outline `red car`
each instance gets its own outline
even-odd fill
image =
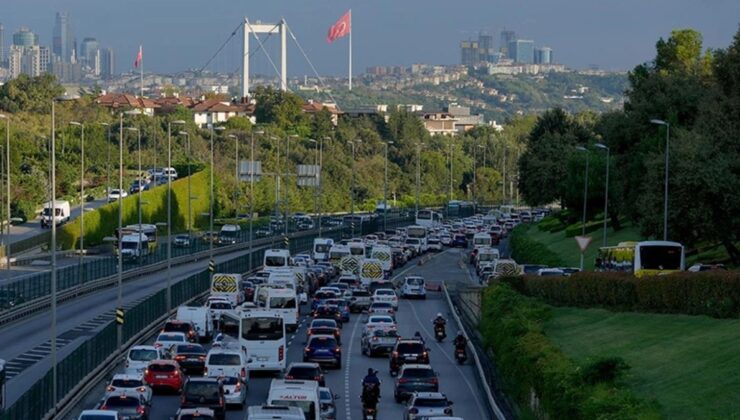
[[[182,388],[184,380],[184,376],[175,360],[155,360],[150,362],[144,373],[144,380],[153,388],[166,388],[176,392],[180,392]]]

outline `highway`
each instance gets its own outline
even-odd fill
[[[430,350],[431,364],[440,379],[440,390],[454,403],[453,408],[455,415],[468,419],[490,419],[485,397],[477,381],[478,375],[470,361],[463,365],[458,365],[453,358],[452,338],[458,331],[442,292],[429,292],[426,300],[401,300],[398,313],[399,333],[406,338],[419,331],[425,339]],[[379,377],[382,381],[379,418],[399,419],[403,417],[404,405],[395,402],[393,396],[394,379],[389,374],[387,357],[368,358],[360,353],[361,314],[353,314],[342,330],[343,357],[341,370],[326,370],[326,385],[341,397],[337,400],[337,419],[361,419],[361,404],[359,400],[362,379],[371,367],[379,371]],[[449,249],[434,256],[423,265],[417,265],[417,260],[412,260],[404,267],[393,274],[399,278],[408,274],[417,274],[425,277],[428,282],[465,285],[470,283],[466,265],[460,265],[463,249]],[[156,395],[151,407],[150,418],[154,420],[170,419],[175,414],[179,406],[179,395]],[[294,334],[289,335],[288,362],[301,361],[308,321],[308,309],[304,304],[300,326]],[[271,377],[253,375],[249,383],[247,406],[265,404]],[[432,320],[439,311],[448,319],[448,338],[440,344],[433,339]],[[82,409],[93,408],[102,397],[104,384],[99,384],[68,418],[74,418]],[[246,407],[243,411],[229,410],[226,419],[245,419]],[[116,371],[120,372],[124,369],[120,365]]]
[[[41,218],[37,215],[32,219],[30,219],[25,223],[18,225],[11,225],[10,234],[10,241],[11,245],[16,242],[35,236],[45,231],[41,226]],[[105,197],[85,203],[86,212],[96,209],[108,203]],[[70,208],[70,221],[72,221],[78,217],[80,213],[80,208],[78,203]],[[3,237],[7,234],[3,231]]]

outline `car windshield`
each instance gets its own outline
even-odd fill
[[[115,407],[127,408],[132,407],[137,407],[140,403],[137,398],[120,396],[115,396],[107,399],[105,404],[108,408]]]
[[[402,375],[403,377],[420,378],[432,378],[435,376],[432,369],[422,368],[410,368],[404,370]]]
[[[187,345],[178,345],[175,351],[179,354],[206,354],[205,350],[202,346],[194,344],[191,344]]]
[[[150,365],[149,365],[148,369],[153,372],[173,372],[176,370],[174,365],[170,364],[167,364],[155,363]]]
[[[143,385],[142,380],[138,379],[128,379],[118,378],[120,379],[115,379],[111,382],[111,386],[115,387],[126,388],[133,388],[138,387]]]
[[[372,308],[375,309],[382,308],[380,309],[387,308],[391,308],[392,306],[390,303],[386,302],[376,302],[372,304]]]
[[[368,323],[393,323],[393,319],[390,317],[386,317],[370,317]]]
[[[158,351],[151,349],[132,349],[129,353],[129,359],[135,361],[149,361],[154,360],[158,358]]]
[[[265,263],[264,265],[268,267],[281,267],[285,265],[285,258],[281,256],[269,256],[265,258]]]
[[[375,294],[379,296],[391,296],[395,295],[395,292],[391,290],[381,289],[377,289],[379,290],[376,290]]]
[[[379,329],[374,331],[374,336],[379,337],[387,337],[394,338],[399,337],[397,332],[395,329],[385,330]]]
[[[169,332],[179,332],[188,333],[192,328],[190,324],[186,323],[183,323],[167,322],[164,327],[164,331]]]
[[[400,353],[416,353],[416,354],[424,352],[424,347],[422,343],[410,342],[406,342],[404,343],[399,343],[397,347],[396,351]]]
[[[235,377],[231,376],[226,376],[228,377],[221,377],[220,379],[223,385],[226,385],[231,386],[236,385],[239,381],[239,379]]]
[[[296,299],[293,297],[271,297],[269,301],[269,308],[274,309],[296,309]]]
[[[424,281],[422,278],[408,278],[407,280],[407,284],[415,286],[418,286],[423,285]]]
[[[316,245],[315,246],[315,252],[320,253],[326,253],[330,251],[331,247],[331,245],[325,244],[318,244]]]
[[[419,239],[416,239],[410,238],[405,241],[406,244],[417,245],[420,243]]]
[[[232,309],[231,304],[227,302],[213,302],[210,304],[210,308],[213,309],[224,309],[229,310],[227,309]]]
[[[246,340],[278,340],[282,338],[284,334],[283,318],[279,317],[261,317],[257,318],[250,318],[242,319],[242,338]]]
[[[446,407],[449,405],[446,399],[422,398],[418,398],[414,401],[413,406],[420,407]]]
[[[326,299],[333,298],[337,297],[335,292],[327,291],[318,291],[314,296],[315,298],[320,299]]]
[[[332,393],[328,390],[324,389],[320,389],[320,400],[329,402],[332,401],[333,397]]]
[[[218,354],[213,354],[209,356],[207,364],[212,365],[221,366],[230,365],[241,365],[241,357],[237,354],[226,354],[216,353]]]
[[[178,342],[184,342],[185,340],[184,336],[180,335],[170,334],[160,334],[157,340],[157,341]]]
[[[312,321],[311,326],[313,328],[325,327],[326,328],[336,328],[337,326],[336,321],[327,319],[318,319]]]
[[[352,292],[352,296],[355,297],[368,297],[372,295],[367,291],[361,290],[357,290]]]

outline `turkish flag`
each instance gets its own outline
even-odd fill
[[[329,29],[327,36],[327,42],[331,43],[340,38],[348,35],[351,31],[351,10],[349,10],[333,25]]]
[[[141,45],[140,47],[134,63],[134,68],[138,68],[140,66],[143,59],[143,53]]]

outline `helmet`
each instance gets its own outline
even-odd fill
[[[457,336],[459,337],[463,337],[463,333],[462,331],[458,331]]]
[[[373,368],[368,368],[368,375],[372,376],[373,374],[374,376],[375,372]]]
[[[442,318],[442,315],[439,311],[436,316],[438,318]]]

